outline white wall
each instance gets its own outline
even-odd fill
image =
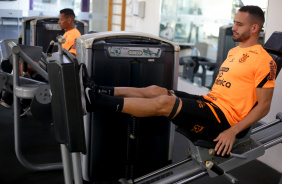
[[[281,9],[282,5],[282,1],[280,0],[269,0],[267,15],[266,20],[266,27],[265,40],[269,40],[268,39],[274,31],[282,31],[282,26],[281,21],[282,13]],[[282,112],[282,103],[281,99],[282,91],[282,84],[281,86],[282,78],[282,72],[280,72],[280,73],[276,80],[276,85],[273,98],[272,103],[271,109],[268,115],[264,118],[262,119],[267,122],[268,122],[274,119],[276,114],[278,111]]]
[[[107,31],[108,23],[108,7],[109,1],[107,0],[102,0],[104,1],[98,0],[92,0],[92,18],[89,31],[90,30],[95,30],[100,32],[103,31]]]
[[[1,1],[0,4],[1,9],[19,9],[19,2],[17,1]]]
[[[16,1],[0,1],[0,9],[15,10],[21,10],[23,11],[22,14],[18,15],[19,17],[26,16],[27,14],[28,9],[29,11],[29,0],[20,0]]]
[[[267,40],[271,35],[274,31],[282,31],[282,26],[281,21],[282,13],[281,9],[282,5],[282,1],[280,0],[269,0],[266,21],[266,29],[265,40]],[[263,121],[268,122],[270,122],[274,120],[277,113],[278,112],[282,112],[282,97],[281,99],[282,93],[282,75],[281,71],[278,77],[277,76],[275,91],[274,89],[274,94],[272,102],[271,109],[268,115],[264,118],[263,117]],[[259,160],[265,163],[280,172],[282,172],[282,158],[281,160],[282,145],[280,144],[279,144],[267,150],[266,149],[266,153],[263,156],[258,159]]]
[[[126,25],[125,30],[128,31],[135,31],[149,33],[154,35],[157,36],[159,35],[160,17],[161,5],[161,0],[130,0],[128,1],[127,2],[127,8],[126,13],[127,11],[126,20]],[[133,7],[133,3],[139,1],[145,1],[145,17],[143,18],[137,17],[139,16],[134,16],[133,13],[132,9]]]
[[[269,0],[268,4],[268,8],[266,22],[266,31],[265,40],[267,40],[271,35],[274,31],[282,31],[282,27],[281,20],[282,13],[281,9],[282,5],[282,1],[280,0]]]

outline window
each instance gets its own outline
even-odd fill
[[[267,5],[267,0],[258,1],[254,0],[212,0],[214,1],[206,0],[177,0],[173,1],[169,0],[163,0],[161,6],[161,16],[160,31],[159,36],[166,39],[173,41],[180,44],[189,43],[194,44],[198,42],[204,42],[210,45],[213,49],[217,48],[217,40],[219,32],[219,27],[226,25],[233,24],[233,19],[237,11],[241,6],[246,5],[259,5],[265,12]],[[210,59],[216,59],[214,53]]]

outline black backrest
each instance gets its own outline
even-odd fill
[[[43,48],[41,46],[37,46],[21,45],[19,43],[19,46],[24,53],[28,56],[34,61],[37,62],[39,61],[41,57],[41,53],[43,52]]]
[[[270,37],[266,43],[264,44],[264,48],[271,56],[276,63],[277,67],[276,77],[277,77],[281,69],[282,65],[282,32],[274,32]]]
[[[36,31],[35,45],[44,47],[43,48],[43,51],[46,52],[49,45],[52,40],[56,41],[55,40],[58,35],[62,35],[66,32],[65,31],[61,29],[58,23],[59,19],[60,18],[54,17],[50,17],[48,18],[42,18],[37,20],[36,25]],[[74,23],[76,28],[80,31],[81,35],[86,34],[85,32],[85,28],[84,23],[83,21],[74,20],[76,21]],[[57,50],[57,48],[55,48],[54,51],[55,53]]]
[[[36,28],[34,28],[35,34],[35,38],[33,38],[36,46],[42,46],[44,52],[48,50],[47,49],[49,45],[52,40],[56,40],[56,38],[58,35],[62,35],[64,34],[64,30],[61,29],[58,23],[59,18],[53,17],[55,18],[44,18],[36,20]],[[58,50],[56,46],[55,52],[56,51]]]

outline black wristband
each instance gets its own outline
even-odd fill
[[[179,104],[180,101],[178,97],[176,97],[176,100],[174,105],[172,111],[168,117],[170,119],[172,119],[176,113],[178,108]]]

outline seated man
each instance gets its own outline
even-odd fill
[[[39,81],[45,81],[45,79],[43,77],[38,74],[36,76],[36,72],[30,65],[26,65],[28,66],[28,70],[27,73],[24,73],[23,68],[23,62],[20,58],[19,63],[19,76],[24,77],[30,78]],[[13,102],[13,93],[3,91],[0,99],[0,105],[8,109],[12,108]],[[30,105],[31,101],[30,99],[21,99],[20,102],[20,117],[25,117],[27,113],[30,109]],[[7,70],[7,68],[2,68],[3,71],[9,73],[13,72],[11,71],[13,70]],[[39,62],[33,61],[38,65],[39,65]],[[11,90],[13,87],[14,86],[10,86]],[[9,63],[11,66],[12,69],[12,65]]]
[[[75,15],[72,9],[71,9],[65,8],[67,9],[62,9],[60,12],[58,24],[60,25],[62,29],[66,30],[65,34],[63,36],[66,40],[66,42],[61,46],[64,48],[74,55],[75,57],[76,55],[76,39],[82,35],[80,33],[77,28],[76,30],[74,23],[75,17]]]
[[[26,63],[27,70],[25,72],[24,69],[24,63],[20,57],[19,60],[19,76],[24,77],[30,78],[39,81],[45,81],[45,79],[34,70],[31,66]],[[13,93],[8,92],[4,91],[0,99],[0,104],[4,107],[9,109],[12,108],[13,102]],[[31,100],[29,99],[21,99],[20,104],[20,117],[25,117],[26,113],[30,110],[30,106]],[[12,73],[13,69],[12,61],[13,63],[12,55],[10,55],[8,61],[7,59],[8,62],[1,63],[1,70],[7,73]],[[25,52],[27,48],[31,50],[30,53],[33,53],[31,57],[30,54],[26,54],[33,59],[36,64],[39,65],[39,61],[35,61],[38,60],[34,58],[36,58],[40,59],[42,50],[38,49],[34,50],[28,47],[32,47],[34,46],[25,46],[27,47],[23,51]],[[22,36],[20,33],[18,40],[19,45],[21,46],[22,45],[21,38],[22,40]],[[10,86],[11,89],[13,89],[13,86]]]
[[[162,87],[154,86],[143,88],[117,87],[105,87],[95,85],[88,75],[85,65],[81,64],[81,69],[85,94],[86,108],[88,112],[93,111],[97,108],[102,108],[118,112],[126,113],[137,117],[164,116],[170,118],[173,123],[190,131],[191,135],[201,139],[210,140],[217,142],[215,149],[217,153],[224,155],[230,153],[237,134],[250,126],[262,118],[269,112],[275,83],[276,65],[269,54],[258,43],[258,37],[264,23],[264,14],[260,7],[254,6],[245,6],[240,8],[234,19],[233,34],[233,40],[239,42],[239,46],[234,48],[229,51],[227,58],[222,65],[211,92],[204,96],[193,95],[178,91],[169,91]]]

